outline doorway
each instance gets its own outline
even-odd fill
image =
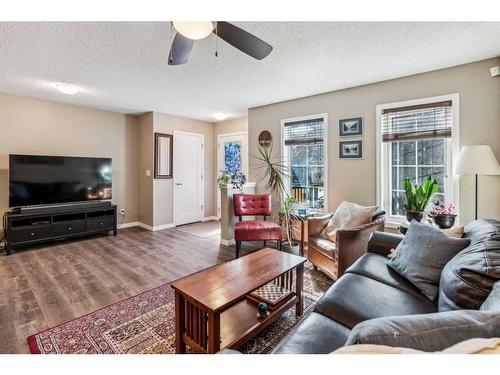
[[[236,133],[219,134],[218,136],[217,176],[221,170],[231,174],[242,172],[248,180],[248,137],[247,132],[240,132]],[[217,216],[220,220],[221,208],[221,201],[220,190],[217,193]]]
[[[173,175],[174,179],[173,193],[174,209],[174,222],[176,226],[196,222],[202,221],[204,214],[204,136],[203,134],[174,131],[174,151],[173,155],[174,165],[174,171]]]

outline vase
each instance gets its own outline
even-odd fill
[[[442,229],[447,229],[452,228],[455,222],[456,215],[452,214],[454,215],[443,215],[433,216],[433,219],[436,224],[437,225]]]
[[[424,213],[420,211],[416,211],[406,210],[406,218],[408,222],[412,222],[410,221],[415,220],[418,222],[419,222],[422,220]]]
[[[296,255],[300,255],[300,244],[297,242],[293,242],[292,240],[291,245],[290,245],[288,241],[284,241],[282,244],[282,251],[283,251],[290,254]]]

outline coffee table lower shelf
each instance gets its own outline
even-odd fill
[[[221,313],[221,348],[225,348],[238,349],[252,337],[256,335],[268,326],[287,310],[297,304],[298,299],[293,292],[290,297],[278,307],[270,311],[269,317],[261,318],[257,318],[257,303],[246,298],[228,309]]]
[[[257,304],[255,301],[245,298],[223,311],[220,315],[220,349],[226,348],[239,349],[240,347],[267,327],[286,311],[298,304],[299,300],[293,291],[284,302],[272,310],[269,310],[270,314],[266,317],[262,318],[257,317]],[[205,344],[200,345],[198,340],[194,340],[185,332],[182,336],[184,343],[188,345],[193,351],[200,353],[210,353]],[[208,341],[204,340],[201,342],[205,343]]]

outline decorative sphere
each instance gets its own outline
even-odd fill
[[[268,305],[265,303],[259,303],[258,308],[258,312],[262,315],[267,313],[268,311]]]

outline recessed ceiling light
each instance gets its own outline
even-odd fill
[[[53,86],[60,92],[64,94],[71,95],[73,95],[79,92],[81,90],[76,86],[75,86],[63,83],[54,83]]]
[[[192,40],[198,40],[203,39],[207,37],[211,34],[215,27],[214,23],[210,21],[185,22],[173,21],[173,25],[177,32],[181,33],[185,37]]]
[[[212,115],[213,118],[219,121],[222,121],[228,118],[229,116],[230,115],[224,112],[214,112]]]

